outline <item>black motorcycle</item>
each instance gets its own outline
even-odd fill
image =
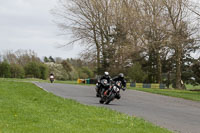
[[[96,97],[101,97],[102,90],[104,89],[105,90],[109,88],[110,86],[110,82],[109,84],[107,79],[103,79],[97,83],[96,86],[95,91],[96,89]]]
[[[110,89],[108,89],[103,93],[99,102],[102,104],[104,104],[102,103],[108,104],[116,98],[119,99],[120,97],[120,90],[122,87],[122,83],[119,81],[118,81],[114,83],[108,88]]]

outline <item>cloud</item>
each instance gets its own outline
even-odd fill
[[[83,49],[79,47],[75,47],[74,49],[70,48],[66,51],[65,50],[56,48],[58,43],[63,43],[70,39],[66,37],[62,37],[58,36],[59,32],[57,26],[53,22],[54,17],[50,14],[50,10],[54,8],[57,4],[57,0],[4,0],[0,0],[0,19],[1,17],[0,26],[0,40],[1,52],[5,50],[30,49],[34,50],[40,56],[49,56],[49,55],[66,58],[69,57],[77,57],[78,53]]]

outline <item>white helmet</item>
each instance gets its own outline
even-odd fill
[[[104,73],[105,76],[109,76],[109,74],[107,71],[105,72]]]

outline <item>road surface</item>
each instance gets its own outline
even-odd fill
[[[182,99],[165,96],[154,94],[143,92],[132,90],[126,90],[125,92],[121,91],[121,99],[112,101],[109,105],[105,105],[99,104],[99,98],[95,97],[96,92],[95,91],[94,86],[82,86],[78,85],[60,84],[52,83],[54,84],[46,83],[36,83],[35,84],[40,87],[49,92],[53,93],[58,96],[70,99],[73,99],[83,104],[91,105],[96,106],[102,106],[107,107],[120,112],[128,114],[128,115],[140,117],[157,125],[168,129],[174,132],[187,133],[200,133],[200,102],[196,102]]]

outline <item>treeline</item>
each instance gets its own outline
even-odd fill
[[[29,51],[23,50],[19,50],[15,52],[9,51],[7,51],[3,56],[2,54],[2,59],[0,62],[0,77],[7,78],[34,78],[47,79],[48,75],[48,67],[41,61],[39,57],[37,57],[35,52],[30,50]]]
[[[44,62],[48,67],[50,72],[54,74],[57,79],[64,80],[77,80],[79,78],[84,78],[82,79],[90,78],[94,78],[95,76],[94,67],[93,67],[84,61],[83,61],[80,59],[66,59],[64,60],[58,57],[54,58],[50,57],[44,57]]]
[[[58,24],[65,32],[72,33],[74,40],[67,44],[79,44],[85,44],[87,50],[83,55],[83,57],[91,62],[96,63],[96,70],[97,74],[101,74],[105,71],[109,71],[113,75],[122,72],[129,76],[132,81],[152,83],[164,83],[171,84],[173,80],[174,88],[183,89],[182,83],[189,83],[199,84],[199,68],[199,57],[194,58],[193,53],[200,50],[199,39],[199,21],[200,16],[198,4],[191,0],[111,0],[61,0],[59,9],[54,12],[55,15],[60,16],[61,20],[59,20]]]
[[[50,73],[54,74],[56,79],[59,80],[75,80],[78,78],[89,78],[94,77],[94,72],[92,67],[91,67],[86,63],[79,59],[63,59],[59,57],[53,58],[52,56],[48,57],[44,57],[43,59],[40,59],[34,51],[28,50],[30,51],[24,50],[19,50],[14,52],[12,51],[8,51],[4,54],[0,56],[0,77],[5,78],[35,78],[46,79],[49,77]]]

